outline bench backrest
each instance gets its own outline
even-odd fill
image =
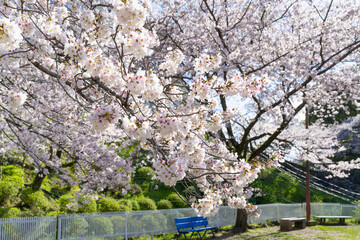
[[[201,226],[206,226],[208,225],[208,221],[207,218],[201,216],[199,217],[195,217],[177,218],[176,217],[175,222],[177,230],[185,228],[193,228]]]

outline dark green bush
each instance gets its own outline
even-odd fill
[[[171,209],[173,208],[173,204],[168,200],[165,199],[161,200],[157,203],[157,209]]]
[[[97,204],[95,200],[93,198],[89,197],[82,197],[79,202],[79,208],[77,210],[78,213],[88,213],[97,212]]]
[[[38,208],[25,208],[23,209],[22,210],[22,216],[25,217],[44,216],[46,215],[46,211],[42,209]]]
[[[136,173],[136,177],[143,181],[150,181],[153,175],[153,169],[150,167],[142,167],[138,169],[137,169]]]
[[[182,196],[178,196],[176,193],[172,193],[168,195],[166,199],[170,201],[173,204],[174,208],[185,208],[189,207],[187,203],[186,203],[180,198],[186,199]]]
[[[155,210],[157,209],[156,206],[155,202],[152,199],[148,198],[142,198],[137,201],[139,205],[141,211],[142,210]]]
[[[31,208],[44,210],[48,210],[52,208],[52,205],[45,195],[42,191],[34,191],[30,188],[26,188],[21,194],[20,199],[21,197],[22,202]]]
[[[21,217],[22,215],[22,213],[20,209],[18,208],[13,207],[9,208],[0,208],[0,217],[4,218],[17,217]]]
[[[10,181],[8,181],[2,180],[4,181],[0,181],[0,205],[2,205],[9,204],[18,194],[21,187],[20,188],[17,184]]]
[[[133,195],[141,195],[143,191],[142,190],[141,186],[137,184],[131,184],[130,187],[131,185],[131,189],[129,191],[130,194]]]
[[[105,197],[97,201],[98,205],[98,210],[101,212],[116,212],[120,210],[120,207],[118,202],[114,199],[110,197]]]

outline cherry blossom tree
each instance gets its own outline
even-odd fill
[[[226,204],[238,209],[237,230],[246,231],[247,213],[255,217],[260,213],[247,201],[252,194],[249,184],[254,181],[262,168],[275,165],[282,159],[281,154],[272,148],[275,142],[285,140],[280,137],[295,124],[295,117],[306,107],[325,102],[335,110],[347,101],[358,97],[359,83],[358,73],[353,66],[359,55],[360,42],[358,25],[360,5],[357,1],[282,1],[218,0],[178,1],[118,0],[54,1],[10,0],[1,2],[0,33],[1,95],[0,109],[1,153],[9,162],[29,165],[37,171],[39,180],[52,171],[66,184],[80,184],[84,195],[105,189],[120,188],[126,193],[130,174],[133,170],[131,158],[125,159],[118,156],[115,143],[123,138],[123,145],[137,143],[151,152],[156,178],[170,186],[185,180],[194,183],[203,194],[188,199],[198,214],[208,216],[216,213],[218,205]],[[75,178],[69,173],[68,166],[75,168]],[[336,171],[341,171],[341,165],[336,165]]]

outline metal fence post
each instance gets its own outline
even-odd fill
[[[128,235],[127,237],[128,233],[127,234],[128,231],[128,226],[127,217],[127,213],[125,213],[125,239],[128,240]]]
[[[343,208],[342,204],[340,204],[340,216],[344,215],[342,213],[342,208]]]
[[[61,218],[59,215],[57,219],[58,221],[57,220],[58,224],[58,229],[57,236],[58,234],[57,239],[60,240],[61,240]]]

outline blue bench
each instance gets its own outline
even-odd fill
[[[194,233],[196,233],[199,235],[200,239],[205,236],[207,231],[211,231],[214,237],[215,237],[214,231],[213,230],[219,228],[217,227],[208,227],[208,222],[207,218],[200,216],[201,217],[196,217],[176,218],[175,221],[176,226],[178,233],[176,239],[182,235],[184,235],[185,239],[187,239],[186,234],[191,233],[190,240]],[[199,234],[203,231],[205,231],[203,235]]]

